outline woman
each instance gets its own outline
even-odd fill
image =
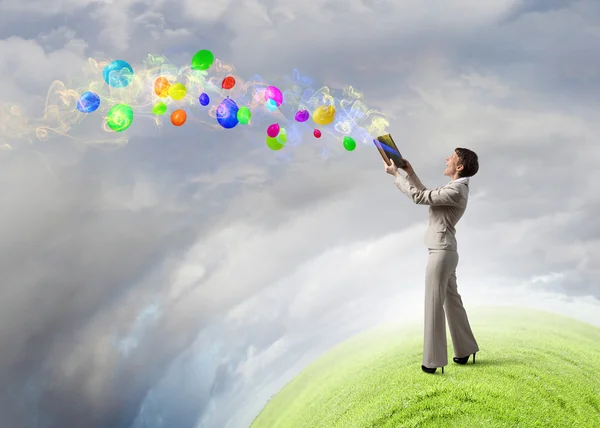
[[[450,182],[444,186],[434,189],[428,189],[422,184],[408,161],[402,169],[407,173],[407,177],[401,175],[394,163],[385,166],[386,172],[396,177],[395,182],[396,186],[415,203],[421,205],[429,205],[429,225],[425,237],[425,243],[429,250],[429,255],[426,273],[423,359],[421,369],[427,373],[435,373],[438,367],[442,367],[442,374],[448,361],[447,352],[446,323],[447,317],[455,355],[453,362],[465,365],[472,353],[475,364],[475,355],[479,348],[471,329],[460,295],[457,290],[456,269],[459,259],[454,228],[466,210],[469,190],[469,178],[475,175],[479,168],[477,155],[469,149],[457,148],[452,155],[446,158],[446,168],[443,174],[451,178]]]

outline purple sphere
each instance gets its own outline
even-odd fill
[[[309,113],[307,110],[301,109],[303,110],[299,110],[295,115],[295,120],[299,122],[306,122],[309,118]]]

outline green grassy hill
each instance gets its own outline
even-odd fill
[[[570,427],[600,428],[600,329],[572,319],[536,310],[505,308],[490,308],[469,311],[470,320],[480,348],[475,364],[459,365],[452,362],[452,348],[448,332],[449,364],[442,375],[440,369],[433,375],[421,372],[422,328],[418,324],[402,330],[390,328],[366,332],[338,346],[308,367],[277,394],[266,406],[252,424],[252,428],[275,427],[287,428],[338,427],[348,428],[357,427],[542,427],[547,428]]]

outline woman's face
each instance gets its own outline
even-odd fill
[[[451,177],[455,175],[457,171],[458,157],[455,151],[450,156],[446,158],[446,168],[444,171],[444,175]]]

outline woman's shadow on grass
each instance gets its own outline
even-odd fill
[[[480,359],[476,359],[475,364],[473,364],[472,359],[465,365],[453,364],[451,365],[455,366],[473,367],[484,366],[517,366],[525,364],[525,360],[515,357],[508,357],[496,358],[490,357],[492,358]]]

